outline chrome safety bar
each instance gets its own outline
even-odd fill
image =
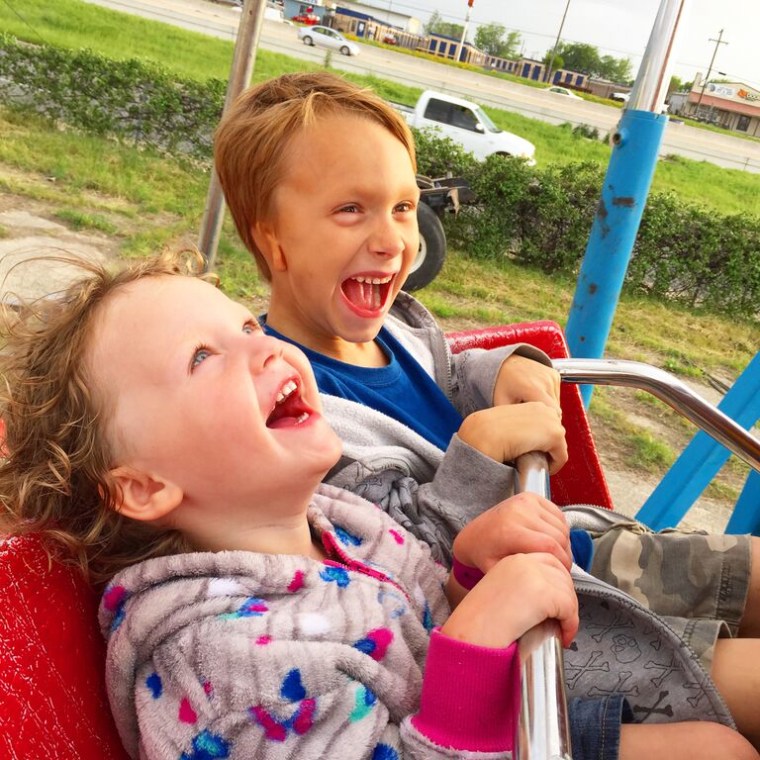
[[[521,666],[521,709],[515,745],[515,760],[571,760],[571,749],[564,678],[563,655],[558,626],[555,621],[546,621],[523,635],[519,643]],[[688,419],[723,445],[754,469],[760,472],[760,440],[668,372],[644,363],[624,360],[590,359],[557,359],[552,361],[563,382],[583,384],[629,387],[649,392]],[[547,459],[543,453],[530,453],[519,457],[516,463],[518,474],[518,490],[549,496]]]
[[[557,621],[547,620],[524,634],[519,641],[519,651],[521,667],[521,705],[514,754],[515,760],[572,760],[564,675],[563,650]],[[545,453],[531,452],[518,457],[516,464],[518,479],[517,491],[535,493],[544,497],[549,497],[548,465]]]
[[[650,393],[674,409],[727,448],[754,469],[760,472],[760,440],[754,436],[725,414],[693,391],[684,383],[666,371],[644,363],[624,360],[592,359],[557,359],[552,361],[563,382],[580,384],[604,385],[636,388]]]

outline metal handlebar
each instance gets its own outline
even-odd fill
[[[547,620],[525,633],[518,642],[521,666],[521,706],[514,754],[516,760],[571,760],[571,749],[564,676],[563,650],[557,621]],[[545,453],[531,452],[518,457],[516,464],[518,478],[517,491],[535,493],[544,497],[549,497],[548,465]]]
[[[523,635],[519,643],[521,663],[521,710],[514,752],[516,760],[571,760],[571,749],[564,679],[563,656],[558,626],[555,621],[546,621]],[[756,471],[760,472],[760,441],[728,416],[694,392],[682,382],[667,372],[647,364],[633,361],[597,359],[557,359],[552,362],[563,382],[626,387],[647,391],[671,407],[726,447]],[[516,465],[518,476],[518,491],[530,492],[549,497],[547,460],[543,453],[529,453],[518,458]]]
[[[563,382],[630,387],[647,391],[674,409],[727,448],[754,469],[760,472],[760,441],[728,416],[694,392],[689,387],[666,371],[641,362],[603,359],[553,359],[553,366],[559,373]]]

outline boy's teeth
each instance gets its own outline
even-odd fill
[[[305,412],[304,412],[297,418],[296,423],[296,424],[300,424],[307,420],[309,416],[309,414]]]
[[[390,276],[380,278],[380,277],[369,278],[371,277],[358,277],[352,278],[361,283],[367,283],[375,285],[385,284],[391,281],[392,277]]]
[[[297,388],[296,384],[292,379],[286,383],[278,393],[276,399],[276,403],[279,404],[283,403]]]

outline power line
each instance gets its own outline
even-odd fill
[[[15,9],[8,0],[2,0],[4,4],[8,7],[13,14],[17,16],[19,20],[32,30],[33,33],[38,37],[41,42],[45,43],[46,41],[44,37],[27,19],[22,16],[20,12]]]

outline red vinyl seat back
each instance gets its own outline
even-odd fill
[[[578,386],[562,383],[560,399],[569,452],[568,463],[550,481],[552,500],[560,506],[575,504],[592,504],[612,509],[612,499],[600,463]],[[449,333],[448,338],[454,352],[472,348],[491,348],[518,343],[526,343],[541,349],[552,359],[569,358],[569,350],[560,326],[552,321],[525,322],[475,330]]]
[[[37,536],[26,536],[0,541],[0,757],[12,760],[126,760],[128,756],[122,746],[112,719],[104,682],[105,645],[97,625],[97,596],[75,569],[50,560]]]

